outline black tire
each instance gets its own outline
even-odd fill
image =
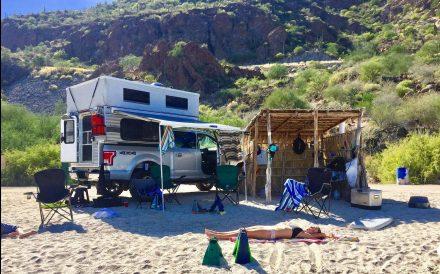
[[[201,183],[197,183],[196,186],[200,191],[207,191],[211,190],[214,185],[214,182],[199,182]]]
[[[124,190],[124,188],[126,188],[124,183],[120,181],[116,181],[114,180],[105,183],[102,185],[100,191],[101,191],[101,195],[105,197],[118,197]]]

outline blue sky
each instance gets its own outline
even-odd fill
[[[76,10],[83,9],[94,6],[98,3],[105,3],[103,2],[111,3],[113,0],[1,0],[1,18],[2,18],[16,14],[28,14],[41,12],[44,10],[48,11],[61,10]]]

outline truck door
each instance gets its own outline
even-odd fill
[[[173,149],[173,175],[176,177],[184,176],[189,177],[194,177],[197,171],[197,159],[196,155],[197,149],[196,134],[193,132],[178,131],[174,131],[175,145]]]
[[[61,162],[78,162],[78,144],[77,125],[77,121],[76,117],[72,116],[72,117],[66,119],[62,119],[60,129],[61,127]]]

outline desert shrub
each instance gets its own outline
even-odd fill
[[[359,75],[356,67],[348,67],[343,69],[342,69],[335,72],[330,76],[328,83],[330,86],[338,84],[344,82],[348,80],[352,80],[356,78]]]
[[[124,71],[132,71],[136,70],[139,66],[140,62],[141,62],[142,58],[141,56],[138,56],[131,54],[120,58],[119,60],[119,64],[120,64]]]
[[[431,135],[425,134],[414,134],[394,144],[390,144],[383,152],[375,155],[367,161],[367,169],[371,176],[378,178],[383,183],[388,183],[395,182],[396,178],[396,168],[402,166],[409,168],[409,178],[411,183],[417,184],[438,183],[440,178],[440,134]]]
[[[369,60],[361,64],[360,69],[360,79],[366,82],[376,82],[380,80],[384,72],[385,68],[380,59],[376,57]]]
[[[288,88],[281,88],[274,91],[266,98],[264,102],[264,106],[268,108],[285,109],[299,108],[302,109],[309,107],[308,103],[301,98],[301,97],[297,95],[294,89]]]
[[[330,42],[326,44],[326,47],[325,52],[329,55],[335,57],[339,56],[339,52],[340,48],[338,44],[336,43]]]
[[[409,70],[409,72],[413,78],[417,81],[423,83],[421,84],[436,83],[440,83],[440,66],[435,64],[426,64],[416,61]]]
[[[48,88],[49,88],[50,91],[54,91],[58,90],[58,86],[54,84],[50,84]]]
[[[410,129],[417,128],[436,130],[440,129],[440,94],[436,93],[427,94],[410,98],[404,101],[398,109],[396,115],[401,123],[407,125]]]
[[[4,153],[4,158],[6,164],[1,174],[1,186],[7,186],[16,185],[20,186],[25,185],[33,185],[33,174],[41,170],[49,168],[58,168],[61,166],[60,157],[60,146],[57,144],[36,144],[38,145],[28,147],[23,150],[9,150]]]
[[[402,98],[403,97],[407,94],[413,91],[411,87],[413,84],[414,83],[410,80],[404,80],[400,82],[396,85],[396,91],[398,96]]]
[[[285,78],[288,74],[288,68],[285,66],[280,64],[276,64],[272,66],[271,66],[269,70],[267,71],[266,76],[267,78],[272,79],[280,79]]]
[[[294,85],[298,92],[297,94],[301,95],[305,94],[309,99],[322,97],[323,92],[328,85],[328,81],[330,77],[330,73],[324,69],[309,68],[302,71],[298,72],[296,76],[294,81]]]
[[[175,43],[174,47],[168,52],[168,55],[174,57],[178,58],[182,56],[183,56],[183,50],[185,46],[187,43],[184,41],[180,41],[176,43]]]
[[[371,116],[372,120],[376,122],[380,127],[384,128],[391,125],[397,124],[396,110],[401,105],[402,99],[397,96],[394,92],[383,92],[374,99],[373,104],[371,111]]]
[[[295,55],[298,55],[304,52],[304,48],[301,46],[296,46],[293,51]]]
[[[219,94],[220,98],[224,99],[225,100],[232,100],[238,97],[242,94],[242,90],[237,88],[228,88],[230,89],[226,89],[220,90]]]
[[[224,108],[215,109],[211,107],[204,105],[200,105],[199,112],[200,110],[200,112],[199,116],[201,121],[207,122],[218,123],[234,126],[238,127],[242,127],[245,125],[245,121],[235,113]]]
[[[398,53],[392,53],[388,54],[380,58],[380,62],[381,62],[384,68],[384,76],[393,77],[397,77],[403,74],[407,73],[412,63],[412,59],[413,59],[410,55]]]
[[[21,106],[9,104],[3,101],[1,103],[1,150],[3,154],[6,150],[17,149],[23,149],[29,146],[40,144],[56,143],[59,137],[59,117],[55,116],[35,114]]]
[[[276,53],[274,57],[276,60],[280,60],[284,58],[285,56],[283,53],[279,52],[280,53]]]
[[[422,62],[429,64],[436,63],[440,63],[440,39],[435,39],[433,40],[427,41],[419,50],[416,54],[416,58]]]

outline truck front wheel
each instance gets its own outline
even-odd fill
[[[209,191],[214,185],[214,183],[212,182],[199,182],[201,183],[197,183],[196,186],[200,191]]]
[[[105,182],[101,187],[100,192],[101,190],[101,195],[105,197],[116,197],[120,195],[124,190],[124,183],[123,183],[119,181],[112,180],[112,181]]]

